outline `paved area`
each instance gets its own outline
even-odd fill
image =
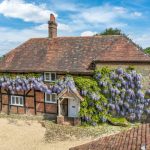
[[[127,131],[122,132],[118,134],[113,135],[102,138],[101,138],[98,140],[82,145],[75,147],[69,149],[72,150],[150,150],[150,124],[143,124],[138,127],[131,129]]]

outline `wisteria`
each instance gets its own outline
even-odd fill
[[[128,72],[121,68],[119,68],[114,71],[111,71],[109,75],[110,77],[109,84],[111,84],[111,88],[108,88],[108,86],[103,86],[103,81],[106,76],[97,80],[97,77],[96,79],[98,83],[102,83],[99,85],[102,90],[102,92],[108,99],[109,100],[111,99],[110,103],[108,105],[110,109],[114,112],[114,110],[116,111],[116,115],[123,116],[130,120],[133,120],[138,119],[138,120],[142,119],[142,116],[146,114],[147,115],[149,114],[150,106],[150,100],[145,98],[144,95],[144,94],[141,89],[142,89],[142,75],[137,73],[135,70],[128,71]],[[150,90],[148,90],[147,89],[146,94],[150,94]],[[106,89],[108,89],[108,93],[105,92]],[[116,106],[114,109],[114,105]],[[110,113],[112,112],[110,111],[109,111]]]
[[[115,70],[106,71],[106,68],[102,73],[102,70],[95,72],[94,79],[96,80],[100,90],[93,92],[87,90],[89,89],[83,90],[81,86],[81,95],[85,97],[88,97],[87,101],[88,103],[85,108],[90,110],[90,112],[88,113],[83,113],[83,115],[87,116],[91,116],[91,120],[86,120],[84,121],[89,122],[93,125],[100,122],[106,122],[107,120],[107,114],[109,114],[113,117],[123,117],[130,121],[140,120],[144,118],[145,116],[149,116],[150,114],[150,90],[148,90],[144,93],[142,90],[142,75],[138,73],[134,70],[127,70],[120,68],[119,68]],[[101,97],[102,95],[107,99],[107,103],[102,103]],[[145,95],[149,95],[149,97],[145,97]],[[102,116],[101,113],[103,113],[104,114]],[[99,116],[100,115],[99,119],[97,116]],[[101,96],[98,95],[102,94]],[[104,112],[105,109],[105,113],[102,112]],[[98,104],[100,103],[101,105]]]
[[[78,90],[76,89],[74,81],[72,77],[70,77],[66,76],[63,80],[59,80],[53,85],[49,85],[44,83],[42,77],[34,78],[36,77],[24,77],[16,76],[16,78],[10,79],[12,78],[1,77],[0,80],[0,87],[1,87],[6,90],[10,91],[11,94],[15,94],[17,92],[22,91],[26,91],[35,89],[48,94],[55,93],[59,94],[62,91],[67,87],[71,88],[74,91]]]

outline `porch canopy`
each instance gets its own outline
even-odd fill
[[[74,90],[69,87],[67,87],[59,94],[58,95],[58,116],[61,116],[61,104],[64,100],[65,99],[67,98],[69,102],[70,101],[72,100],[70,99],[74,99],[74,100],[79,102],[79,105],[77,106],[73,106],[75,107],[79,107],[76,109],[80,109],[80,102],[84,100],[82,96],[81,96],[77,90]]]

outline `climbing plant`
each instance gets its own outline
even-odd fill
[[[106,122],[108,116],[107,111],[108,111],[107,106],[107,99],[100,93],[100,89],[97,82],[92,78],[86,77],[76,77],[74,78],[76,85],[80,91],[81,94],[84,98],[84,100],[81,104],[80,112],[80,116],[81,116],[83,121],[84,121],[88,124],[97,125],[97,124],[102,122]]]
[[[150,100],[148,97],[144,97],[144,93],[142,91],[142,75],[136,72],[133,68],[129,68],[125,69],[120,68],[112,70],[111,70],[105,66],[104,68],[96,70],[95,69],[94,78],[80,77],[75,78],[75,82],[81,93],[84,96],[85,100],[81,105],[81,109],[80,114],[84,121],[91,124],[95,125],[101,122],[105,122],[108,118],[113,117],[123,117],[129,120],[129,121],[140,120],[144,118],[146,116],[150,115]],[[149,90],[146,92],[149,93]]]

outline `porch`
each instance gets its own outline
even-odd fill
[[[58,96],[58,110],[57,123],[60,124],[64,124],[79,125],[81,122],[81,120],[79,116],[80,107],[80,103],[83,99],[78,92],[79,91],[74,91],[69,88],[66,88],[65,90],[61,92]]]

